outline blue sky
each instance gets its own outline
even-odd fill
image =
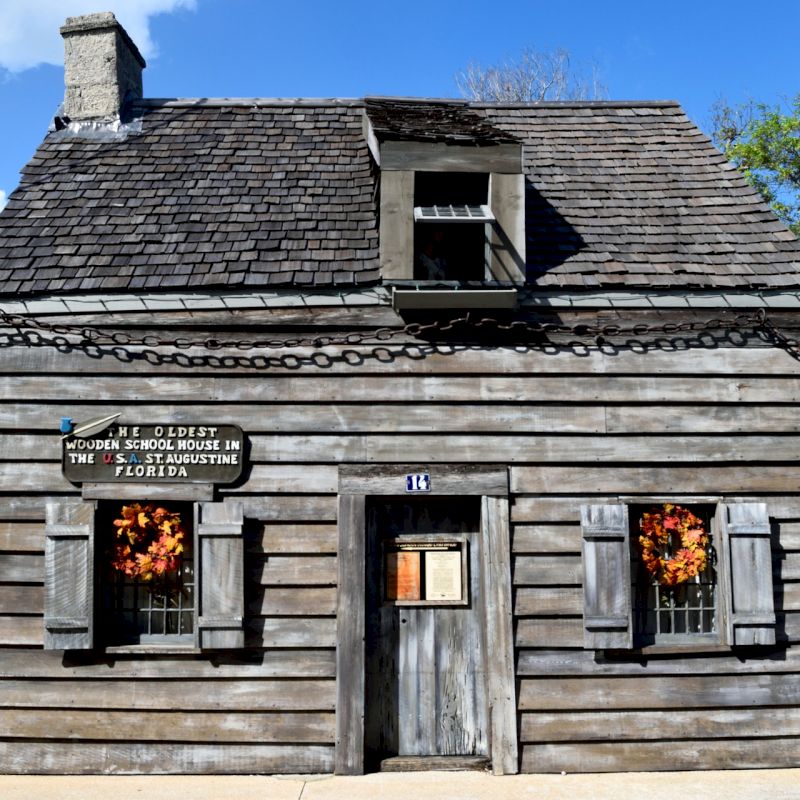
[[[642,0],[575,0],[558,4],[548,0],[407,0],[395,4],[358,0],[163,0],[0,0],[0,200],[16,186],[19,171],[41,140],[63,94],[62,45],[57,29],[67,15],[113,9],[147,56],[144,84],[147,97],[254,96],[360,96],[371,94],[458,96],[454,75],[471,61],[489,65],[516,56],[526,47],[546,50],[566,48],[577,67],[596,65],[611,99],[677,99],[700,126],[708,122],[710,105],[721,96],[734,103],[752,99],[775,103],[800,93],[800,0],[771,0],[760,4],[741,0],[671,0],[667,3]]]

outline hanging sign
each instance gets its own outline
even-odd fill
[[[92,436],[66,435],[62,437],[64,476],[73,483],[94,482],[173,482],[231,483],[240,476],[243,466],[243,433],[237,425],[133,425],[115,424]]]

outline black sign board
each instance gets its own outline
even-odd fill
[[[134,425],[116,424],[93,436],[84,438],[72,435],[63,438],[63,469],[65,477],[73,483],[94,482],[116,482],[231,483],[240,476],[243,465],[243,433],[237,425]]]

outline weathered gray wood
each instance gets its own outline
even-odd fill
[[[12,614],[16,613],[33,614],[44,614],[44,588],[40,586],[8,585],[0,585],[0,614]]]
[[[249,621],[246,645],[253,647],[300,647],[304,648],[321,647],[332,648],[336,646],[336,620],[332,617],[318,617],[292,618],[256,618]]]
[[[333,748],[325,745],[230,745],[222,747],[216,744],[175,744],[168,742],[142,744],[136,743],[52,742],[0,742],[0,759],[6,772],[14,774],[105,774],[124,775],[161,774],[227,774],[330,773],[333,768]]]
[[[93,503],[68,500],[48,503],[46,507],[45,548],[44,645],[46,649],[70,650],[87,649],[93,647],[94,627],[94,543],[95,507]]]
[[[434,467],[416,464],[402,467],[346,465],[339,468],[339,493],[347,494],[393,495],[406,493],[406,474],[429,473],[431,477],[431,495],[504,495],[508,493],[508,474],[505,468],[464,465],[438,464]],[[441,410],[442,416],[446,415],[447,410]]]
[[[580,506],[587,503],[614,502],[619,498],[616,494],[606,493],[594,496],[585,496],[585,490],[589,487],[583,486],[584,496],[515,496],[512,507],[512,523],[553,522],[579,524],[580,516]],[[792,496],[787,495],[781,496],[757,495],[753,497],[735,493],[721,498],[724,502],[766,502],[770,517],[781,519],[800,519],[800,495]],[[681,494],[677,497],[671,498],[687,504],[694,502],[708,502],[708,496],[694,493]],[[707,499],[698,501],[699,496]]]
[[[199,508],[200,517],[197,530],[200,553],[200,606],[197,624],[199,646],[204,649],[234,649],[244,646],[244,578],[243,511],[241,503],[230,499],[220,503],[200,503]]]
[[[775,644],[775,617],[773,595],[770,537],[771,529],[765,503],[739,503],[735,504],[720,504],[717,509],[716,523],[722,539],[722,551],[728,573],[721,582],[724,590],[730,594],[726,627],[730,643],[736,645]]]
[[[45,545],[44,538],[44,525],[37,523],[26,523],[16,522],[12,523],[0,522],[0,551],[5,550],[23,552],[44,552]]]
[[[580,398],[580,402],[625,403],[662,403],[685,402],[688,396],[693,403],[800,403],[800,379],[793,377],[681,375],[658,376],[592,375],[516,375],[509,377],[487,375],[461,376],[404,375],[328,377],[282,375],[230,376],[219,377],[198,375],[193,374],[139,375],[114,375],[82,374],[79,382],[70,375],[0,375],[0,396],[17,400],[46,401],[81,400],[130,404],[133,398],[140,402],[253,402],[258,403],[329,402],[332,397],[339,402],[519,402],[523,403],[562,402],[568,397]],[[487,362],[487,371],[493,367]]]
[[[404,773],[418,771],[484,771],[491,767],[490,759],[482,756],[397,756],[380,760],[380,772],[400,772]]]
[[[519,711],[528,711],[641,709],[644,705],[649,709],[704,708],[722,707],[783,706],[796,705],[800,699],[800,683],[793,674],[754,674],[718,675],[703,675],[645,677],[607,677],[562,678],[557,681],[535,678],[525,679],[520,682]]]
[[[322,522],[335,521],[337,517],[337,502],[335,496],[319,496],[315,495],[299,496],[289,496],[261,494],[251,496],[239,495],[235,497],[242,505],[245,517],[266,522]],[[220,495],[225,496],[225,492],[221,490]]]
[[[292,585],[335,585],[337,581],[337,558],[330,555],[313,556],[305,555],[268,555],[261,562],[254,565],[251,575],[263,585],[269,586]]]
[[[481,507],[481,515],[483,555],[483,590],[485,606],[485,619],[488,696],[491,728],[490,747],[493,773],[498,775],[518,773],[518,757],[514,663],[513,610],[511,591],[511,554],[508,503],[506,498],[483,496]]]
[[[272,554],[288,553],[329,554],[336,554],[337,544],[337,531],[336,526],[320,524],[294,525],[287,524],[270,524],[264,526],[261,540],[257,543],[253,543],[248,549],[257,552]]]
[[[788,434],[737,436],[704,434],[691,435],[565,436],[528,434],[434,434],[418,436],[410,434],[355,433],[351,434],[252,435],[251,456],[254,462],[301,464],[329,461],[344,463],[423,463],[434,464],[459,462],[483,464],[500,461],[515,465],[527,462],[586,463],[664,462],[680,451],[685,462],[696,464],[718,461],[739,462],[791,462],[796,454],[797,436]],[[37,465],[37,487],[45,493],[67,493],[75,488],[62,477],[60,463],[44,462]],[[30,476],[30,466],[21,462],[0,463],[0,491],[12,491]],[[226,493],[275,491],[269,485],[269,472],[255,471],[253,485],[221,490]],[[33,447],[24,437],[13,443],[22,449]],[[329,489],[324,472],[317,475],[321,488]],[[792,488],[779,478],[776,488],[781,492]],[[303,486],[284,483],[284,487],[296,491]],[[710,483],[704,494],[720,492]],[[553,482],[548,491],[565,491]],[[628,491],[635,488],[635,484],[629,484]],[[703,494],[694,488],[692,494]],[[734,487],[731,492],[744,491]]]
[[[382,170],[380,178],[380,206],[379,237],[381,273],[385,280],[413,279],[414,229],[413,211],[414,187],[414,173],[412,169]]]
[[[800,483],[800,468],[792,465],[772,466],[725,466],[711,463],[698,467],[667,467],[655,464],[639,467],[565,467],[557,466],[511,467],[511,489],[515,493],[541,494],[550,492],[567,493],[584,493],[589,486],[595,492],[606,492],[618,494],[663,493],[667,487],[673,495],[677,493],[714,493],[795,491]]]
[[[517,647],[564,648],[582,648],[584,644],[583,624],[580,616],[574,617],[562,617],[557,619],[537,618],[522,618],[517,620],[516,638],[515,643]]]
[[[714,461],[746,462],[752,461],[791,462],[797,454],[797,437],[790,435],[758,435],[745,437],[704,435],[600,436],[582,436],[578,437],[519,434],[505,436],[489,434],[435,435],[422,436],[382,434],[351,434],[353,435],[252,436],[252,456],[257,461],[300,463],[321,461],[376,463],[485,463],[503,461],[511,464],[529,462],[569,462],[596,463],[670,460],[678,450],[685,461],[695,463]]]
[[[36,490],[51,493],[63,493],[75,491],[75,487],[64,478],[60,463],[43,463],[36,464]],[[19,487],[28,485],[31,479],[31,465],[21,462],[0,463],[0,491],[10,492],[19,490]]]
[[[17,400],[45,401],[82,400],[130,404],[133,398],[140,402],[251,402],[258,403],[329,402],[332,397],[339,402],[520,402],[524,403],[561,402],[568,397],[580,398],[580,402],[625,403],[662,403],[685,402],[688,396],[693,403],[800,403],[800,379],[792,377],[737,376],[727,377],[672,375],[667,376],[569,375],[459,376],[403,375],[336,377],[258,375],[249,377],[197,375],[193,374],[139,375],[113,375],[82,374],[79,382],[70,375],[0,375],[0,396]]]
[[[37,553],[27,553],[25,554],[0,554],[0,581],[7,582],[35,582],[42,583],[45,579],[45,558]]]
[[[365,657],[364,648],[365,622],[365,539],[366,535],[365,496],[352,494],[339,497],[338,585],[336,648],[337,665],[335,773],[340,774],[364,774]]]
[[[497,173],[520,173],[522,169],[521,162],[521,147],[516,144],[502,144],[478,148],[468,145],[454,145],[441,142],[420,142],[404,140],[387,140],[380,143],[381,166],[384,176],[398,170],[421,171],[445,171]]]
[[[581,553],[581,531],[579,525],[556,525],[540,524],[531,526],[518,524],[513,527],[513,542],[512,549],[515,554],[532,553]]]
[[[65,682],[56,680],[10,680],[3,683],[3,706],[11,708],[69,708],[134,710],[151,711],[156,708],[162,711],[330,711],[334,710],[335,686],[333,680],[248,680],[232,679],[199,681],[183,684],[186,691],[175,693],[175,683],[169,680],[138,680],[132,693],[130,681],[107,679],[94,681],[76,681],[69,683],[69,691],[65,691]]]
[[[578,676],[596,677],[605,675],[624,676],[666,675],[686,676],[689,671],[693,674],[708,674],[715,675],[761,673],[794,673],[800,670],[800,650],[781,647],[770,649],[761,648],[747,655],[731,655],[729,649],[712,655],[691,653],[684,658],[677,658],[673,655],[658,657],[648,656],[632,653],[629,659],[605,658],[589,651],[544,651],[524,650],[518,655],[517,674],[521,677],[545,677]]]
[[[337,470],[335,466],[318,464],[297,466],[287,464],[283,465],[267,465],[253,464],[246,473],[245,481],[240,485],[226,489],[230,494],[249,493],[296,493],[331,494],[336,492],[337,484]]]
[[[0,645],[29,646],[42,647],[44,643],[44,627],[41,617],[0,616]]]
[[[677,709],[668,711],[588,712],[528,713],[521,714],[521,739],[526,742],[612,741],[635,741],[653,739],[720,739],[729,736],[732,729],[738,737],[800,736],[800,708],[750,708],[746,709],[705,709],[701,711]]]
[[[333,744],[334,732],[334,714],[329,712],[301,713],[265,712],[253,713],[231,712],[223,714],[214,712],[108,711],[57,709],[0,709],[0,736],[12,739],[86,739],[116,741],[205,742],[233,743],[246,742],[261,743],[294,743]]]
[[[215,419],[242,426],[252,433],[350,433],[391,431],[396,432],[539,432],[628,434],[633,433],[797,433],[800,429],[800,418],[793,406],[765,405],[654,406],[581,404],[537,405],[513,405],[497,403],[491,406],[409,403],[333,404],[322,398],[315,404],[173,404],[163,402],[137,406],[138,413],[146,416],[150,424],[180,424]],[[62,402],[58,404],[9,403],[0,405],[0,427],[47,430],[59,414],[67,414],[76,420],[116,413],[120,406]],[[39,449],[39,457],[53,457],[59,442],[56,436]]]
[[[279,588],[274,587],[256,591],[248,606],[250,612],[257,615],[292,616],[334,616],[336,612],[336,587],[309,588],[305,587]],[[2,589],[0,589],[0,609],[2,609]]]
[[[587,505],[581,508],[583,587],[584,646],[588,649],[631,648],[633,643],[628,508],[623,504]]]
[[[166,675],[189,682],[205,679],[237,679],[243,681],[270,678],[335,678],[335,659],[333,650],[271,650],[259,653],[224,652],[187,657],[166,656],[144,659],[135,655],[114,657],[106,654],[77,653],[74,658],[65,658],[63,653],[44,651],[33,654],[28,651],[5,651],[0,659],[0,678],[43,678],[74,679],[90,682],[96,679],[113,679],[130,682],[142,679],[162,678]]]
[[[778,768],[791,768],[796,765],[798,741],[795,737],[758,740],[748,739],[704,740],[626,743],[556,744],[526,745],[523,749],[522,772],[560,772],[569,770],[575,772],[654,771]]]
[[[145,497],[152,501],[161,500],[200,502],[213,500],[214,494],[214,485],[202,483],[197,484],[139,483],[83,483],[81,487],[83,500],[136,500]]]
[[[529,615],[581,615],[583,608],[583,594],[581,589],[576,587],[538,587],[536,588],[517,588],[515,594],[514,614],[518,616]]]
[[[478,503],[450,502],[416,500],[392,500],[373,507],[369,522],[366,558],[367,604],[367,662],[365,740],[372,762],[390,755],[411,756],[487,754],[490,740],[486,656],[484,593],[485,582]],[[399,606],[383,600],[381,572],[383,539],[400,529],[406,532],[435,530],[442,535],[457,533],[468,543],[468,607]]]
[[[555,556],[515,556],[513,562],[513,582],[515,586],[530,585],[542,585],[573,584],[580,585],[582,581],[581,560],[580,556],[570,554]]]
[[[185,374],[190,366],[194,375],[216,375],[222,368],[247,374],[269,371],[270,375],[311,373],[340,374],[412,373],[416,374],[457,373],[501,374],[516,373],[597,375],[617,373],[684,376],[688,373],[716,376],[797,376],[799,367],[791,355],[778,348],[727,347],[645,352],[622,349],[604,353],[589,347],[579,359],[570,348],[541,349],[509,346],[487,347],[473,350],[458,344],[421,344],[412,345],[352,345],[294,348],[289,356],[267,352],[248,355],[239,350],[224,348],[210,352],[201,348],[187,348],[176,358],[170,349],[126,345],[124,358],[117,357],[112,348],[93,347],[89,356],[77,350],[65,352],[47,348],[10,347],[4,351],[8,371],[20,374],[76,374],[102,371],[107,374],[130,373],[131,363],[156,365],[161,374]],[[167,356],[165,363],[159,363],[159,357]],[[143,359],[143,351],[152,353]]]

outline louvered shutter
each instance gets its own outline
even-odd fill
[[[199,503],[198,537],[200,552],[200,613],[198,621],[199,642],[200,648],[213,649],[240,648],[244,646],[243,616],[244,612],[243,579],[243,509],[240,501],[228,501],[219,503]]]
[[[581,510],[584,618],[584,647],[588,649],[628,649],[632,647],[632,618],[628,510],[624,504],[582,505]]]
[[[776,619],[774,610],[770,532],[770,524],[765,503],[735,503],[731,504],[719,504],[716,515],[717,529],[721,538],[721,550],[725,563],[721,571],[721,587],[725,595],[721,600],[727,607],[726,631],[729,644],[735,645],[774,644]]]
[[[94,578],[94,504],[75,500],[64,500],[57,502],[48,502],[46,506],[45,555],[44,648],[50,650],[92,649],[93,644]]]

